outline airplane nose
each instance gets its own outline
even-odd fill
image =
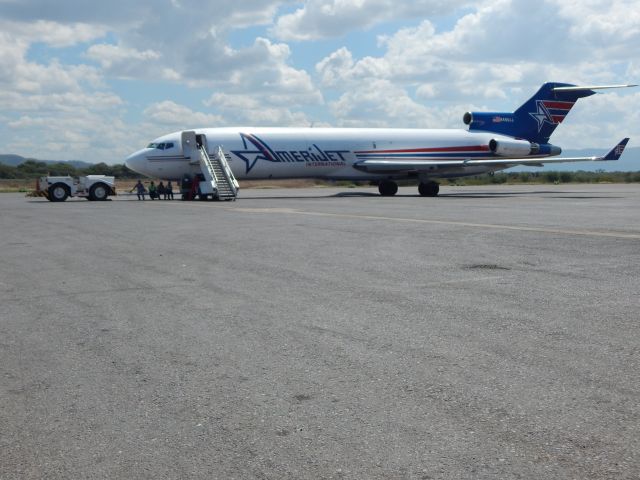
[[[138,173],[144,174],[144,170],[146,159],[143,154],[143,150],[141,150],[134,153],[127,157],[124,163],[126,167]]]

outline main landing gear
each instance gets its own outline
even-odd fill
[[[420,196],[435,197],[439,194],[439,184],[434,181],[429,181],[425,182],[420,182],[418,188]],[[396,194],[398,190],[398,186],[397,183],[391,180],[381,180],[378,185],[379,192],[381,196],[392,196]]]
[[[434,197],[438,195],[439,191],[439,184],[433,181],[430,181],[422,183],[424,182],[419,183],[418,190],[421,196]]]
[[[379,192],[381,196],[392,196],[396,194],[398,190],[398,186],[395,181],[387,180],[382,180],[378,185]]]

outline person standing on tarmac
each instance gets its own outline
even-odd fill
[[[168,199],[174,200],[173,199],[173,187],[171,182],[170,179],[167,183],[167,184],[165,187],[165,200]]]
[[[159,200],[166,199],[166,188],[162,181],[160,181],[157,187],[157,191],[158,197]]]
[[[131,191],[131,192],[136,189],[137,193],[138,200],[145,200],[145,188],[140,179],[138,179],[138,181],[134,187]]]

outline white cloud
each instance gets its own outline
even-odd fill
[[[320,61],[316,66],[316,71],[319,73],[323,86],[333,87],[339,85],[341,81],[345,80],[348,75],[348,72],[352,71],[354,64],[352,53],[345,47],[342,47]]]
[[[0,105],[21,101],[28,102],[29,112],[7,123],[11,134],[5,145],[6,149],[43,159],[62,158],[54,154],[59,151],[64,154],[63,159],[80,159],[88,161],[98,161],[121,162],[127,151],[131,151],[131,135],[135,129],[123,122],[120,117],[121,102],[118,97],[106,94],[65,94],[63,95],[19,96],[8,97],[0,94]],[[64,150],[59,149],[60,145],[64,145]]]
[[[26,112],[32,115],[34,111],[43,115],[54,114],[59,115],[69,112],[77,113],[78,110],[100,112],[117,108],[123,105],[122,99],[118,96],[110,93],[102,92],[87,93],[83,92],[52,93],[48,94],[27,95],[16,92],[0,92],[0,108],[8,110],[20,110]]]
[[[4,34],[8,35],[16,41],[23,43],[30,43],[41,42],[53,47],[66,47],[95,40],[104,36],[106,32],[106,28],[99,24],[77,23],[69,23],[63,24],[51,21],[43,20],[38,20],[30,22],[11,22],[4,19],[0,21],[0,28]]]
[[[205,126],[214,126],[222,124],[223,120],[220,116],[194,111],[183,105],[178,104],[170,100],[166,100],[152,105],[144,110],[144,114],[147,118],[155,123],[165,125],[170,128],[179,129],[195,128]]]
[[[550,4],[557,10],[558,15],[570,23],[569,35],[572,40],[579,43],[582,49],[586,51],[592,50],[598,56],[608,60],[627,59],[630,53],[630,49],[636,49],[640,39],[640,11],[637,0],[617,0],[610,2],[570,0],[549,0]]]
[[[496,0],[482,5],[475,11],[462,16],[451,30],[438,32],[431,21],[425,20],[416,27],[401,29],[393,35],[381,38],[380,44],[387,49],[382,57],[367,57],[345,64],[336,64],[331,55],[317,64],[324,82],[347,81],[374,77],[390,79],[403,84],[428,82],[448,84],[464,94],[477,92],[478,88],[486,90],[480,95],[504,97],[500,89],[523,82],[535,85],[550,79],[547,75],[549,68],[562,72],[559,81],[576,77],[574,65],[587,58],[592,64],[594,55],[605,58],[608,51],[621,49],[620,43],[611,38],[609,42],[601,45],[592,41],[593,29],[580,30],[573,27],[582,23],[577,14],[573,17],[559,13],[555,0],[534,3],[522,0]],[[598,29],[607,32],[616,27],[617,9],[613,7],[611,17],[600,1]],[[546,23],[542,29],[530,19],[534,18],[554,18],[553,22]],[[622,42],[627,46],[625,61],[634,48],[626,39]],[[636,34],[627,33],[632,42],[640,41]],[[340,54],[344,59],[344,53],[339,50],[332,55]],[[636,26],[629,31],[639,30]],[[573,68],[567,68],[569,61]]]
[[[30,48],[37,43],[41,43],[52,49],[72,46],[99,38],[104,34],[104,29],[86,24],[57,24],[51,21],[13,22],[3,21],[0,36],[0,109],[5,113],[7,138],[2,139],[5,150],[45,159],[56,158],[71,158],[92,161],[122,161],[125,151],[118,152],[118,147],[130,145],[126,139],[135,128],[125,125],[121,118],[125,102],[119,95],[108,90],[99,69],[85,64],[66,64],[54,57],[47,60],[29,59]]]
[[[286,94],[288,100],[300,104],[317,104],[322,102],[322,96],[313,83],[312,79],[306,71],[292,67],[287,63],[291,53],[287,44],[273,43],[267,39],[258,37],[250,47],[235,49],[215,43],[203,43],[191,53],[193,57],[207,59],[201,62],[191,61],[184,65],[181,75],[186,82],[193,86],[213,86],[217,88],[223,88],[229,92],[250,92],[254,94],[271,95],[275,93]]]
[[[449,105],[445,107],[430,108],[412,99],[405,89],[397,86],[387,80],[374,80],[342,95],[337,101],[331,102],[330,106],[333,114],[338,120],[338,125],[348,127],[366,126],[373,127],[437,128],[459,125],[463,112],[462,107]]]
[[[468,1],[455,1],[443,2],[439,0],[309,0],[294,12],[278,18],[272,32],[276,37],[282,40],[288,40],[305,41],[344,35],[348,32],[361,29],[366,29],[376,24],[402,18],[424,17],[449,13],[469,3]]]
[[[180,0],[161,6],[151,1],[131,2],[120,0],[98,3],[60,0],[53,5],[45,0],[26,0],[15,4],[0,2],[1,31],[9,31],[14,38],[16,34],[28,44],[43,42],[55,47],[85,42],[103,37],[107,32],[118,38],[117,45],[103,43],[87,48],[87,57],[100,63],[106,74],[122,78],[133,78],[145,80],[161,78],[179,80],[194,86],[213,85],[235,81],[246,76],[241,73],[256,70],[262,75],[278,76],[285,68],[288,77],[305,75],[286,63],[290,52],[286,45],[272,43],[268,40],[257,38],[253,46],[233,50],[227,43],[227,35],[231,30],[270,23],[283,0],[247,0],[243,2]]]
[[[120,78],[134,78],[149,75],[149,68],[155,74],[159,68],[163,70],[157,61],[162,58],[161,52],[149,49],[142,51],[118,45],[104,44],[95,44],[90,46],[86,53],[87,57],[100,63],[103,70],[107,73]]]
[[[230,124],[258,126],[289,126],[306,127],[312,123],[304,112],[291,110],[285,105],[292,105],[278,95],[267,95],[259,97],[243,94],[232,94],[216,93],[207,100],[205,104],[222,112],[226,121]]]
[[[69,46],[94,40],[103,37],[107,30],[102,26],[83,23],[71,24],[60,24],[49,21],[40,20],[28,26],[29,37],[30,41],[39,41],[47,44],[53,47],[62,47]]]
[[[6,90],[37,94],[49,92],[61,92],[74,91],[78,92],[82,90],[82,84],[88,84],[96,86],[101,84],[101,78],[96,69],[85,65],[64,66],[55,58],[46,64],[26,60],[26,56],[31,43],[37,40],[42,41],[45,37],[37,33],[29,33],[34,38],[27,38],[27,28],[20,34],[11,33],[17,27],[13,25],[0,33],[0,87]],[[62,41],[59,37],[54,41]],[[72,27],[69,31],[76,31]]]

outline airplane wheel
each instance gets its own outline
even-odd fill
[[[103,201],[107,199],[108,195],[108,189],[105,184],[101,183],[96,183],[90,188],[89,195],[89,200],[96,201]]]
[[[424,183],[421,182],[418,187],[419,192],[421,196],[434,197],[438,195],[439,191],[439,183],[432,181]]]
[[[398,185],[394,182],[390,180],[382,180],[378,186],[379,192],[381,196],[392,196],[396,194],[398,190]]]
[[[66,200],[69,196],[69,192],[68,188],[65,184],[61,183],[57,183],[49,187],[48,191],[49,195],[48,194],[48,199],[53,202],[62,202]]]

